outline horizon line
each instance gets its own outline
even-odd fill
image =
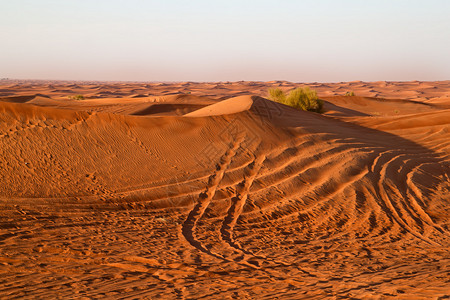
[[[308,84],[323,83],[352,83],[361,82],[365,83],[376,82],[437,82],[443,82],[450,81],[450,79],[440,80],[416,80],[418,79],[410,80],[372,80],[368,81],[362,80],[335,81],[294,81],[277,79],[269,80],[230,80],[208,81],[182,80],[160,80],[162,81],[154,80],[94,80],[72,79],[38,79],[30,78],[24,79],[16,78],[2,77],[0,81],[40,81],[63,82],[95,82],[122,83],[226,83],[249,82],[259,82],[263,83],[274,82],[284,82],[301,84],[304,83]]]

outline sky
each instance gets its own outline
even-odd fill
[[[257,81],[286,80],[296,82],[334,82],[360,80],[367,81],[450,80],[450,0],[225,0],[159,0],[0,0],[0,78],[74,80],[151,81],[228,81],[251,80]]]

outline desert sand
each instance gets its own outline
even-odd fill
[[[0,88],[0,299],[7,299],[104,299],[428,299],[449,299],[450,291],[450,82],[386,82],[294,83],[282,81],[194,83],[86,82],[1,80]],[[316,90],[325,103],[324,114],[301,111],[267,100],[267,88],[276,87],[286,90],[306,85]],[[85,100],[69,99],[82,94]],[[357,96],[343,96],[352,90]]]

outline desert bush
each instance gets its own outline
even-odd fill
[[[270,100],[278,102],[299,109],[306,111],[322,112],[323,106],[323,100],[318,99],[317,92],[313,90],[308,87],[298,88],[292,90],[287,96],[281,89],[277,88],[268,90]]]
[[[269,89],[268,91],[270,100],[278,102],[283,103],[286,101],[286,96],[284,92],[280,89],[279,88],[275,88],[273,89]]]
[[[86,98],[82,95],[73,95],[75,96],[71,96],[67,97],[70,99],[77,100],[83,100]]]
[[[346,91],[345,96],[355,96],[355,93],[352,91],[348,92],[347,93]]]

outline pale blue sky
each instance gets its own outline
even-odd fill
[[[184,0],[0,0],[0,77],[29,79],[115,80],[160,81],[187,81],[286,80],[298,82],[321,82],[362,80],[366,81],[387,80],[450,80],[450,1],[446,0],[296,0],[228,0],[224,1]]]

